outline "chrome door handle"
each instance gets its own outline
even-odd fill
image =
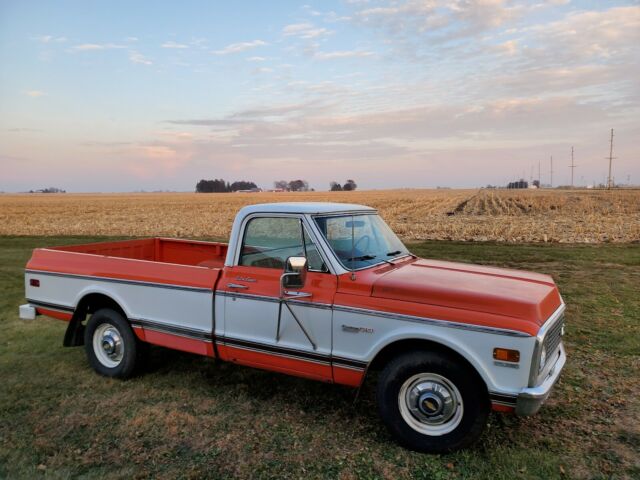
[[[228,282],[227,287],[235,289],[248,289],[248,287],[244,285],[233,283],[229,283]]]
[[[308,292],[294,291],[289,291],[285,290],[284,293],[287,296],[295,298],[305,298],[312,297],[313,294]]]

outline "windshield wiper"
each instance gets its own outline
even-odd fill
[[[390,256],[394,256],[399,254],[403,252],[399,250],[398,250],[390,252],[389,252],[385,255]]]
[[[376,255],[372,255],[366,254],[368,255],[365,255],[354,257],[346,260],[349,261],[355,261],[372,260],[378,257]],[[381,261],[391,265],[395,265],[390,261],[386,259],[381,259]]]
[[[376,258],[376,256],[374,255],[364,255],[360,256],[352,257],[345,260],[349,262],[353,261],[357,261],[372,260]]]

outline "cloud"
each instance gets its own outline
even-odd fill
[[[25,91],[24,94],[32,98],[36,98],[41,97],[46,95],[47,94],[43,91],[37,90],[27,90],[29,91]]]
[[[114,49],[124,49],[128,48],[128,46],[111,43],[100,43],[102,44],[94,43],[84,43],[86,44],[81,44],[71,47],[72,51],[82,52],[95,51],[109,50]]]
[[[146,65],[151,65],[154,63],[153,62],[140,53],[136,51],[131,51],[129,54],[129,59],[132,63]]]
[[[437,50],[442,46],[462,41],[471,38],[479,38],[488,33],[511,24],[524,17],[526,13],[535,8],[531,3],[503,0],[487,0],[473,1],[459,0],[449,1],[427,0],[409,0],[405,2],[384,3],[376,2],[355,5],[352,22],[360,26],[368,27],[376,30],[384,35],[385,41],[394,52],[394,56],[401,55],[405,57],[417,58],[429,55],[437,56]]]
[[[32,37],[32,40],[34,40],[44,44],[55,43],[63,43],[67,41],[66,37],[60,36],[62,37],[58,37],[50,35],[40,35],[38,36]]]
[[[497,51],[503,53],[507,55],[515,55],[518,51],[518,42],[515,40],[509,40],[497,46]]]
[[[246,59],[247,61],[254,62],[262,62],[267,60],[267,58],[258,56],[254,56]]]
[[[287,25],[283,28],[282,33],[285,37],[296,37],[304,39],[312,39],[333,34],[334,32],[325,28],[319,28],[309,23],[299,23]]]
[[[348,50],[344,51],[318,52],[314,53],[314,58],[321,60],[344,59],[352,58],[356,58],[371,57],[375,55],[374,52],[369,51],[355,50]]]
[[[640,52],[640,6],[630,6],[628,7],[617,7],[602,11],[572,12],[562,19],[544,24],[534,25],[524,30],[524,34],[531,38],[534,45],[528,53],[532,61],[543,61],[560,65],[574,64],[579,62],[620,60],[633,61]]]
[[[6,129],[7,132],[16,133],[33,133],[40,132],[44,131],[42,129],[38,129],[22,127],[13,127],[15,128],[10,128]]]
[[[217,55],[224,55],[237,53],[252,49],[254,48],[268,45],[265,41],[259,40],[255,40],[253,41],[236,43],[230,44],[223,48],[223,49],[212,52]]]
[[[171,49],[185,49],[189,48],[189,45],[177,43],[173,41],[166,41],[168,42],[164,42],[161,46],[162,48]]]

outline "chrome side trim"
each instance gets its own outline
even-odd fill
[[[122,284],[127,284],[160,288],[212,294],[213,288],[196,287],[192,287],[173,284],[169,284],[123,279],[118,279],[110,277],[104,277],[87,275],[73,274],[35,270],[25,270],[25,274],[32,274],[80,279],[90,280]]]
[[[242,298],[252,300],[276,303],[280,303],[280,298],[254,294],[236,292],[220,291],[216,291],[214,295],[219,295],[227,297]],[[287,303],[294,305],[305,306],[310,308],[327,309],[332,309],[332,305],[323,303],[304,301],[296,300],[294,297],[286,299]]]
[[[141,326],[145,330],[151,330],[159,332],[183,337],[211,343],[213,336],[211,332],[184,327],[171,324],[167,324],[140,318],[130,318],[129,321],[133,327]]]
[[[75,307],[44,302],[26,298],[27,302],[35,307],[40,307],[46,309],[57,311],[65,313],[72,313],[75,311]]]
[[[491,334],[525,338],[532,337],[528,334],[523,332],[495,327],[482,326],[416,316],[386,312],[361,308],[327,304],[314,302],[298,301],[292,299],[288,299],[289,304],[304,306],[311,308],[330,309],[336,311],[360,314],[411,322],[431,325],[440,327],[453,328]],[[280,299],[276,297],[242,293],[219,291],[217,295],[278,303]]]
[[[517,337],[530,337],[530,335],[523,332],[495,327],[482,326],[429,318],[410,315],[392,313],[375,310],[335,305],[333,310],[344,312],[362,314],[404,321],[426,324],[440,327],[451,328],[474,331],[484,333]]]
[[[517,394],[498,392],[492,390],[489,394],[491,403],[507,406],[514,407],[516,406],[517,398]]]
[[[252,351],[289,358],[317,363],[327,365],[333,365],[358,371],[362,371],[367,367],[367,362],[341,357],[335,357],[329,354],[308,351],[287,347],[283,347],[278,345],[268,344],[229,337],[216,337],[216,344]]]

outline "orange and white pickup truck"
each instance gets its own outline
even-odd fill
[[[558,378],[566,360],[562,340],[565,305],[552,278],[542,274],[418,258],[410,253],[374,209],[365,206],[329,203],[278,203],[248,206],[240,210],[234,222],[229,244],[157,238],[35,249],[25,271],[26,305],[20,306],[20,318],[33,319],[39,314],[69,322],[64,339],[64,346],[84,345],[90,365],[100,374],[124,379],[134,374],[144,342],[244,365],[359,388],[369,371],[377,371],[377,400],[380,416],[398,442],[412,450],[443,453],[467,446],[481,435],[490,409],[525,415],[536,414]]]

